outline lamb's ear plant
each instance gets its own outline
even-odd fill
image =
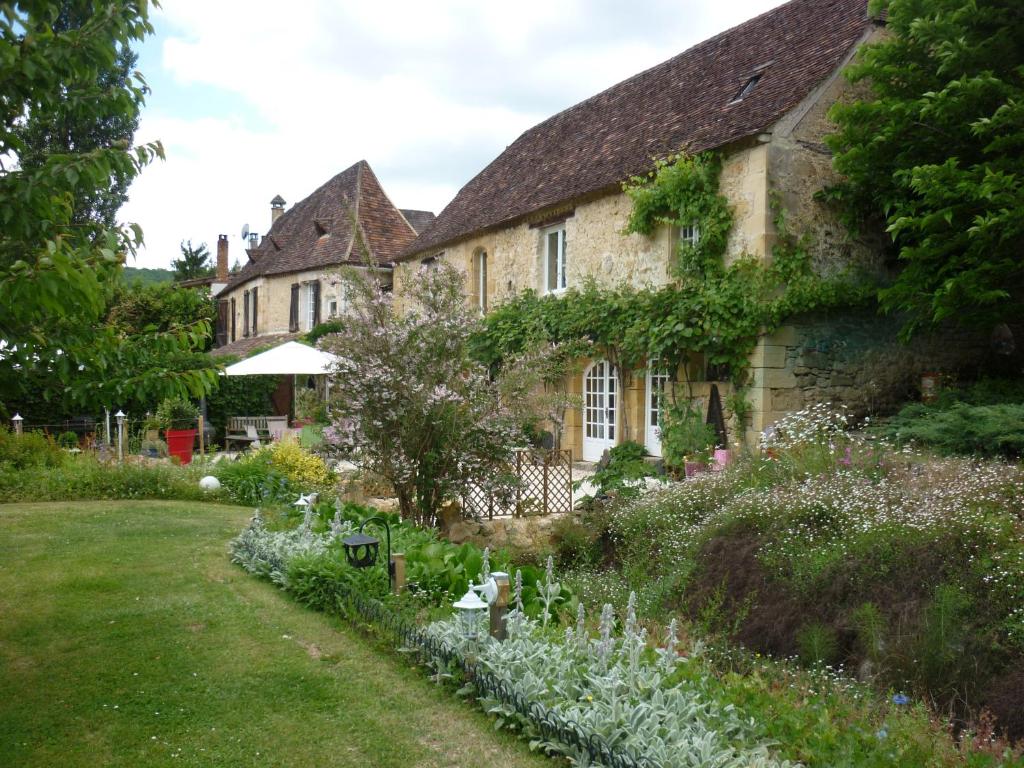
[[[657,664],[645,661],[645,632],[637,623],[634,597],[625,617],[623,637],[614,636],[615,619],[611,606],[603,608],[599,637],[591,641],[586,630],[584,613],[580,610],[568,643],[552,640],[542,621],[529,618],[517,609],[511,612],[509,637],[502,643],[488,637],[472,648],[480,669],[503,683],[515,698],[529,706],[519,709],[482,687],[475,692],[482,707],[497,718],[497,726],[521,731],[530,741],[531,748],[566,757],[575,765],[594,765],[585,746],[598,738],[620,752],[658,768],[696,768],[701,765],[722,768],[776,768],[792,764],[774,758],[758,724],[731,706],[721,707],[705,695],[702,681],[674,682],[676,627],[670,627],[668,645]],[[467,648],[454,619],[435,623],[426,628],[429,636],[462,653]],[[583,739],[563,739],[556,729],[544,728],[526,712],[537,712],[537,707],[579,727]]]

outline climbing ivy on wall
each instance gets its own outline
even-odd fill
[[[600,287],[592,280],[557,297],[525,292],[489,312],[472,346],[477,358],[496,368],[503,360],[543,341],[559,342],[567,354],[605,357],[625,371],[641,367],[654,358],[669,369],[684,363],[695,353],[703,354],[709,363],[727,365],[737,386],[743,385],[751,353],[760,335],[776,330],[786,318],[811,311],[866,303],[874,293],[870,282],[851,272],[827,278],[815,273],[807,243],[790,235],[780,211],[776,219],[778,240],[767,262],[745,254],[726,264],[726,247],[734,219],[727,200],[719,191],[721,160],[714,152],[692,156],[681,154],[659,162],[647,176],[632,178],[622,186],[634,205],[624,233],[652,234],[658,226],[686,227],[696,224],[700,233],[695,243],[679,240],[673,271],[674,282],[661,288]]]

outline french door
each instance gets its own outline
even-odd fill
[[[665,403],[665,391],[670,379],[668,372],[652,367],[647,371],[646,382],[645,429],[645,447],[648,453],[658,457],[662,457],[661,432],[661,420]]]
[[[583,459],[587,461],[598,461],[604,451],[616,445],[616,434],[618,399],[618,383],[616,368],[607,361],[599,361],[591,365],[584,373],[583,386]]]

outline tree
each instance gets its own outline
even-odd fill
[[[118,146],[129,146],[138,124],[138,113],[113,110],[99,114],[84,114],[64,103],[75,98],[75,91],[68,89],[51,102],[31,110],[16,130],[22,146],[18,154],[19,165],[25,169],[38,169],[44,166],[49,156],[74,154]],[[74,203],[71,222],[86,227],[91,222],[98,222],[109,228],[115,226],[117,213],[127,198],[127,190],[133,176],[115,168],[106,183],[94,189],[80,192]],[[127,88],[138,57],[126,43],[119,43],[113,64],[97,71],[97,85],[102,91]],[[92,3],[81,0],[66,0],[57,5],[51,28],[55,35],[81,29],[93,14]]]
[[[321,346],[338,355],[332,404],[333,425],[325,431],[325,438],[336,447],[355,450],[363,466],[387,479],[394,487],[403,517],[432,525],[442,503],[474,485],[495,493],[508,492],[515,483],[508,470],[513,447],[525,443],[517,414],[501,396],[502,388],[489,379],[486,368],[469,357],[469,339],[478,322],[463,298],[463,276],[446,264],[422,268],[411,291],[411,307],[402,314],[393,307],[391,296],[373,279],[352,272],[346,275],[351,305],[344,332],[322,338]]]
[[[164,332],[131,333],[103,324],[107,303],[125,259],[143,240],[138,226],[110,226],[96,219],[83,224],[75,217],[85,203],[111,187],[111,179],[131,180],[163,151],[158,142],[133,148],[128,141],[47,154],[40,164],[9,167],[9,158],[31,153],[23,134],[25,122],[57,116],[69,125],[137,118],[144,100],[145,84],[137,74],[118,84],[104,81],[125,49],[151,32],[147,0],[97,0],[77,7],[89,9],[80,26],[61,31],[53,29],[66,5],[55,2],[0,4],[0,82],[4,82],[0,111],[0,368],[0,412],[9,404],[46,396],[84,405],[116,402],[118,398],[202,393],[216,381],[216,367],[201,355],[187,368],[164,366],[165,358],[199,350],[210,332],[206,324]]]
[[[948,320],[989,326],[1019,316],[1024,287],[1024,95],[1024,8],[1018,0],[892,0],[886,4],[876,1],[873,12],[888,8],[888,34],[882,41],[865,47],[847,74],[852,81],[870,87],[869,97],[836,105],[831,113],[840,130],[828,141],[835,152],[835,166],[847,179],[828,193],[842,203],[852,226],[884,222],[899,269],[893,283],[880,292],[883,309],[906,314],[905,338],[921,328]]]
[[[182,257],[171,262],[171,266],[174,271],[174,280],[180,281],[211,276],[215,273],[215,269],[210,263],[210,254],[205,243],[193,248],[191,240],[187,242],[183,241],[180,245]]]

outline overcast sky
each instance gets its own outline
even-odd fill
[[[521,0],[515,3],[486,0],[437,0],[414,2],[355,0],[165,0],[153,19],[157,32],[141,46],[138,66],[152,88],[135,141],[162,140],[167,158],[148,167],[134,184],[120,218],[143,226],[147,245],[133,266],[165,267],[179,255],[179,241],[206,242],[214,252],[218,233],[230,235],[231,259],[242,258],[240,234],[243,225],[262,235],[270,226],[270,199],[279,193],[291,206],[332,176],[363,158],[369,162],[396,206],[440,211],[463,185],[526,129],[551,115],[740,22],[781,4],[779,0],[635,0],[631,3],[601,0]]]

